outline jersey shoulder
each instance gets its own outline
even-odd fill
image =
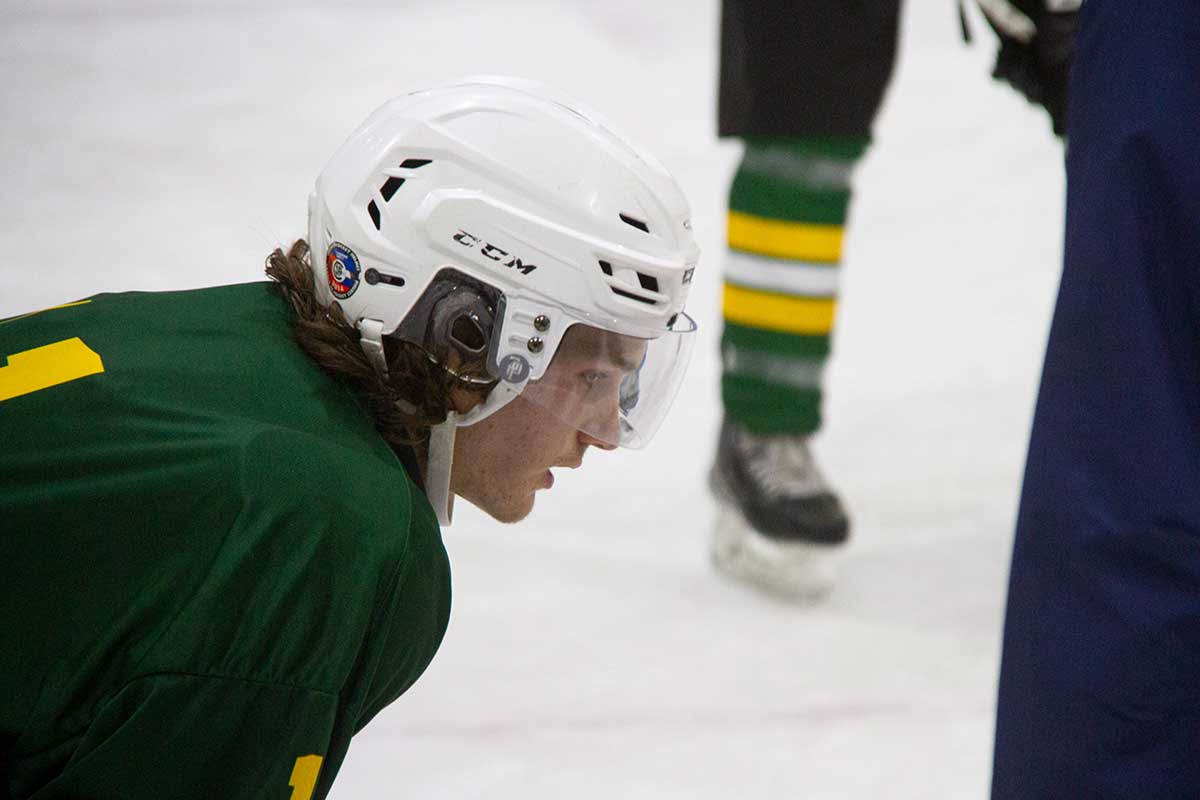
[[[398,621],[406,632],[396,646],[411,647],[415,641],[440,640],[447,620],[416,608],[449,605],[448,559],[428,504],[397,463],[389,463],[373,452],[291,429],[270,429],[258,431],[245,443],[238,488],[240,509],[199,586],[155,650],[152,671],[168,671],[201,661],[209,673],[342,693],[348,680],[359,680],[363,655],[381,648]],[[409,587],[416,596],[406,596],[406,577],[417,564],[424,577]],[[220,642],[218,649],[204,643]]]

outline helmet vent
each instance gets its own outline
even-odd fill
[[[405,178],[391,174],[379,188],[379,194],[384,202],[390,202],[399,188],[404,184]],[[381,230],[381,215],[379,207],[374,199],[368,203],[368,212],[376,230]],[[398,168],[411,170],[419,168],[431,163],[431,159],[408,158],[401,162]]]
[[[387,179],[380,189],[380,193],[385,202],[390,202],[393,196],[398,189],[404,182],[403,178],[392,176]]]
[[[654,276],[639,272],[632,269],[622,268],[619,275],[615,273],[611,262],[604,260],[598,260],[601,271],[609,278],[606,282],[613,293],[619,296],[649,305],[658,305],[664,298],[639,293],[638,289],[657,295],[660,291],[658,279]],[[632,283],[635,276],[638,284]]]
[[[650,305],[655,305],[656,301],[652,298],[646,297],[614,287],[610,287],[614,293],[620,296],[625,297],[638,302]]]
[[[647,223],[624,213],[619,213],[619,216],[622,221],[629,225],[645,232],[649,233],[649,229]]]

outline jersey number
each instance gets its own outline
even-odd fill
[[[78,337],[75,337],[10,355],[7,366],[0,367],[0,402],[105,371],[101,358]]]
[[[317,755],[310,755],[297,758],[294,767],[289,784],[293,789],[290,800],[310,800],[314,790],[322,761],[322,757]]]

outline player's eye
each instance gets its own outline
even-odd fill
[[[581,373],[581,377],[586,387],[590,390],[601,390],[611,377],[608,372],[596,370],[588,370]]]

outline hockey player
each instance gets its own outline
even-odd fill
[[[709,482],[720,507],[711,549],[716,568],[790,598],[809,599],[828,591],[833,576],[827,554],[848,539],[849,523],[842,505],[814,462],[808,441],[821,424],[821,376],[829,353],[835,313],[843,226],[846,220],[852,170],[870,142],[871,126],[891,75],[895,54],[899,0],[878,0],[848,8],[843,3],[775,0],[724,0],[722,7],[718,133],[744,139],[744,153],[729,190],[728,245],[724,275],[721,391],[725,412]]]
[[[999,688],[992,796],[998,800],[1038,798],[1200,798],[1200,464],[1200,160],[1200,10],[1195,3],[1130,3],[1119,0],[1088,0],[1082,7],[1068,118],[1067,191],[1064,265],[1033,424],[1012,559]]]
[[[871,140],[871,128],[891,75],[896,52],[899,0],[875,0],[849,4],[827,0],[724,0],[722,7],[718,134],[742,138],[745,149],[728,194],[728,250],[724,264],[722,383],[724,414],[710,484],[720,507],[711,545],[716,568],[787,598],[806,600],[821,597],[833,584],[832,554],[848,539],[849,521],[843,506],[813,459],[809,439],[821,426],[822,374],[829,355],[835,317],[843,234],[851,192],[851,175]],[[1048,108],[1056,131],[1060,132],[1074,14],[1053,13],[1035,38],[1029,16],[1043,0],[981,0],[980,5],[1002,41],[994,73]]]
[[[0,561],[0,797],[325,798],[354,734],[417,679],[434,655],[447,625],[451,585],[437,518],[448,523],[455,494],[505,522],[524,518],[557,466],[578,467],[587,449],[646,445],[672,398],[687,360],[694,326],[682,309],[697,257],[684,197],[658,163],[609,132],[592,115],[537,85],[481,78],[399,97],[376,111],[332,157],[310,198],[309,238],[267,259],[273,281],[182,292],[101,295],[0,324]]]

